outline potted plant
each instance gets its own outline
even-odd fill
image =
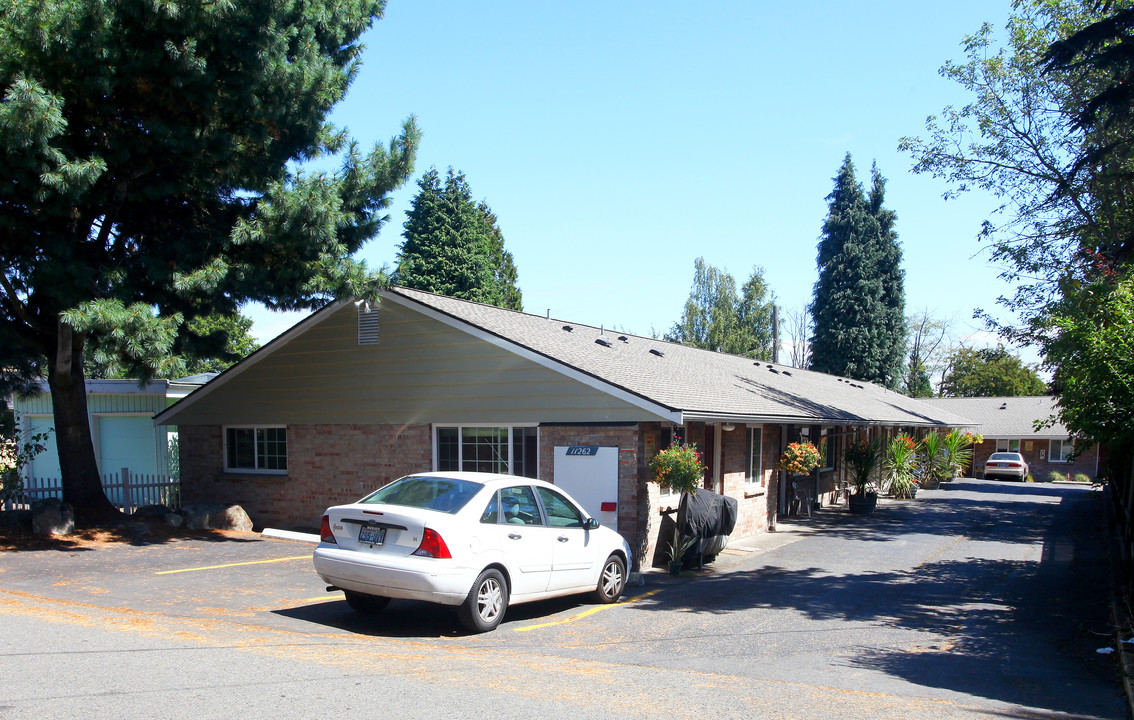
[[[877,493],[873,488],[872,476],[877,465],[880,453],[879,443],[860,438],[849,444],[844,453],[844,459],[848,466],[851,483],[854,485],[855,491],[848,499],[848,508],[850,512],[860,514],[869,514],[875,511],[877,500]]]
[[[679,575],[682,569],[686,552],[691,548],[696,541],[697,537],[684,535],[679,528],[675,527],[673,535],[667,544],[666,549],[669,559],[669,574],[675,576]]]
[[[930,432],[918,443],[918,455],[917,459],[919,471],[918,483],[922,488],[931,489],[936,489],[948,471],[947,462],[943,444],[944,436],[937,432]]]
[[[701,454],[693,444],[683,442],[676,437],[671,445],[654,456],[649,462],[649,468],[662,488],[669,489],[681,494],[693,493],[702,485],[705,469]]]
[[[915,473],[916,461],[916,442],[908,436],[899,436],[891,439],[885,448],[884,467],[887,482],[891,496],[895,498],[913,498],[916,493]]]
[[[822,456],[818,448],[810,442],[790,443],[781,456],[777,464],[777,469],[791,474],[804,475],[809,473],[820,465],[822,461]]]

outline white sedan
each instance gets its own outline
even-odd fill
[[[460,622],[472,632],[493,630],[501,622],[508,605],[589,591],[597,602],[614,603],[623,593],[632,556],[627,542],[615,531],[601,526],[562,490],[547,482],[515,476],[461,472],[438,472],[405,476],[353,504],[330,507],[322,519],[321,540],[313,555],[315,570],[331,589],[342,589],[351,608],[363,612],[379,612],[393,598],[421,600],[459,607]]]

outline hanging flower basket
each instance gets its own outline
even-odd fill
[[[675,440],[671,446],[659,452],[649,463],[649,468],[661,487],[683,494],[692,493],[702,485],[705,469],[701,454],[694,445]]]
[[[822,461],[821,453],[815,445],[809,442],[789,444],[777,463],[777,469],[792,474],[802,475],[807,474],[819,466]]]

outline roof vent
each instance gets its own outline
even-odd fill
[[[660,350],[653,348],[652,347],[649,351],[650,353],[659,357],[664,357],[664,352]]]
[[[377,308],[373,308],[367,303],[359,303],[357,314],[357,341],[359,346],[379,344],[380,338],[379,313]]]
[[[779,374],[779,370],[769,365],[768,368],[771,372],[775,374]]]
[[[1003,410],[1007,409],[1007,404],[1005,401],[1000,407],[1000,409]]]
[[[565,331],[570,332],[574,330],[573,326],[569,325],[563,325],[562,328]]]
[[[793,374],[789,371],[785,371],[787,370],[781,372],[785,375],[787,376],[791,376]]]
[[[619,340],[623,342],[628,342],[628,337],[624,335],[622,335],[618,337],[618,341]]]
[[[600,337],[595,339],[595,343],[601,345],[605,347],[612,347],[612,342],[608,339],[604,337]]]

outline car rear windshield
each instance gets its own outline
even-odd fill
[[[459,512],[477,493],[484,485],[472,481],[440,477],[406,477],[387,485],[359,501],[368,504],[388,504],[432,510],[452,514]]]
[[[999,460],[1018,461],[1022,458],[1018,454],[1014,453],[994,453],[990,458],[990,460]]]

